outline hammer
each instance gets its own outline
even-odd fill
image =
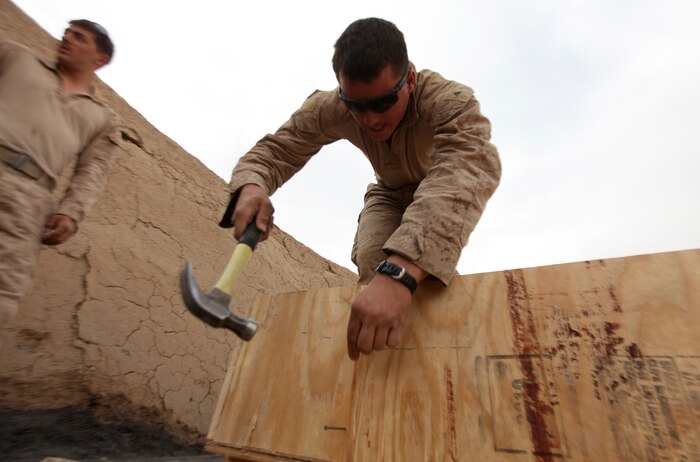
[[[193,314],[212,327],[223,327],[234,331],[239,337],[245,341],[251,340],[255,334],[258,327],[255,321],[237,316],[229,310],[232,288],[237,278],[258,242],[261,235],[253,220],[247,227],[240,239],[226,268],[213,289],[204,294],[197,283],[194,276],[191,262],[187,261],[180,275],[180,282],[183,299],[186,306]]]

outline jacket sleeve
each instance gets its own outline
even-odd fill
[[[6,72],[11,65],[12,58],[11,55],[20,51],[25,51],[24,47],[14,42],[0,38],[0,76]]]
[[[232,227],[231,219],[240,188],[247,184],[256,184],[270,196],[295,174],[325,145],[336,141],[339,137],[328,134],[324,123],[329,119],[328,113],[333,111],[333,105],[328,103],[332,97],[331,92],[315,91],[304,103],[275,133],[266,135],[248,152],[240,158],[233,170],[229,186],[231,199],[219,225],[223,227]]]
[[[495,190],[500,180],[501,166],[496,147],[490,143],[490,121],[480,113],[480,106],[469,87],[458,88],[438,92],[439,96],[430,99],[421,110],[429,115],[428,119],[434,131],[434,149],[431,166],[414,194],[414,201],[406,210],[400,226],[384,245],[384,251],[400,254],[410,259],[444,284],[448,284],[453,276],[461,253],[484,210],[487,201]]]
[[[103,129],[86,147],[79,155],[75,167],[70,184],[58,208],[56,213],[66,215],[74,219],[76,223],[80,223],[93,206],[105,184],[110,166],[118,144],[119,124],[116,116],[112,111]]]
[[[6,40],[0,39],[0,76],[5,71],[6,65],[5,63],[7,54],[8,54],[8,43]]]

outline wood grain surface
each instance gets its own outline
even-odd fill
[[[455,277],[447,289],[436,283],[422,284],[414,299],[409,329],[400,348],[378,352],[352,363],[346,354],[346,326],[351,300],[361,288],[338,288],[258,297],[253,315],[261,324],[260,332],[231,363],[207,441],[207,450],[229,456],[229,461],[552,461],[700,461],[700,249]]]

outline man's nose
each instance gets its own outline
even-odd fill
[[[374,126],[381,125],[383,119],[383,115],[379,113],[374,112],[368,109],[363,115],[363,122],[368,126]]]

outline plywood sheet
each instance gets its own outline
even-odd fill
[[[360,288],[342,288],[258,297],[253,316],[261,322],[261,330],[232,363],[208,437],[207,449],[241,460],[348,461],[468,460],[493,461],[573,460],[578,461],[700,461],[700,282],[700,249],[457,277],[447,289],[435,284],[422,284],[414,299],[409,331],[399,349],[379,352],[353,363],[346,357],[345,330],[351,301]]]

